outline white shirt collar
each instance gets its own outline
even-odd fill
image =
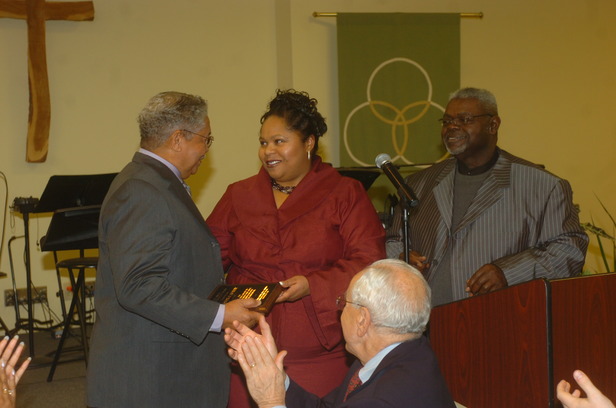
[[[386,347],[380,351],[365,364],[363,368],[360,369],[359,373],[359,377],[362,382],[363,383],[367,382],[371,377],[374,372],[383,359],[396,347],[402,343],[398,342],[390,345]]]
[[[140,147],[139,152],[153,158],[158,161],[162,163],[172,171],[180,181],[184,184],[180,171],[171,163],[165,159],[154,153],[148,150],[141,148]]]

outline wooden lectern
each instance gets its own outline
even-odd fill
[[[555,387],[562,378],[579,388],[571,376],[574,369],[582,369],[605,395],[616,402],[616,273],[596,275],[550,281],[538,279],[491,293],[436,307],[432,311],[430,327],[430,339],[446,380],[454,399],[469,408],[500,407],[531,408],[562,407],[555,395]]]

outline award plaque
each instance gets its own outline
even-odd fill
[[[244,299],[253,298],[261,301],[261,305],[251,310],[268,315],[274,305],[275,301],[283,290],[283,287],[277,282],[272,283],[234,285],[224,284],[218,285],[209,296],[208,299],[224,304],[236,299]]]

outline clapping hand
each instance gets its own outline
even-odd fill
[[[2,392],[0,395],[0,407],[3,408],[15,407],[16,391],[16,387],[25,371],[30,364],[31,358],[27,358],[21,365],[16,372],[15,368],[25,346],[23,342],[18,344],[19,336],[15,336],[11,339],[7,336],[0,341],[0,381],[2,384]]]
[[[613,403],[595,387],[587,375],[580,370],[575,370],[573,376],[579,386],[583,389],[587,396],[586,398],[581,398],[581,392],[578,388],[571,393],[571,386],[567,381],[563,380],[560,381],[557,387],[557,397],[562,403],[565,408],[615,408]]]
[[[272,358],[276,357],[278,353],[277,347],[273,338],[269,324],[266,322],[265,317],[261,315],[258,322],[260,334],[237,321],[233,321],[233,328],[226,328],[224,336],[225,342],[229,346],[228,353],[231,358],[237,361],[238,359],[238,353],[240,350],[247,337],[260,338],[270,354]]]

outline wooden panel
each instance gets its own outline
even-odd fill
[[[431,315],[430,338],[446,380],[455,400],[470,408],[485,407],[545,408],[551,405],[549,366],[549,351],[547,311],[548,285],[545,280],[535,280],[499,291],[434,308]]]
[[[44,0],[0,0],[0,18],[8,17],[9,18],[26,19],[28,27],[28,70],[30,103],[26,152],[26,162],[45,162],[48,150],[51,113],[49,85],[47,70],[45,36],[45,20],[52,19],[78,21],[94,19],[94,9],[91,1],[71,2],[56,2],[48,3]]]
[[[90,21],[94,19],[94,7],[92,1],[84,1],[72,2],[45,2],[45,20],[59,20],[82,21],[86,20]],[[26,19],[26,2],[22,0],[0,0],[0,18],[5,18]]]
[[[572,376],[573,370],[579,368],[586,372],[594,383],[612,400],[616,402],[616,273],[550,281],[552,292],[552,328],[554,361],[553,366],[555,383],[564,378],[575,386]]]

